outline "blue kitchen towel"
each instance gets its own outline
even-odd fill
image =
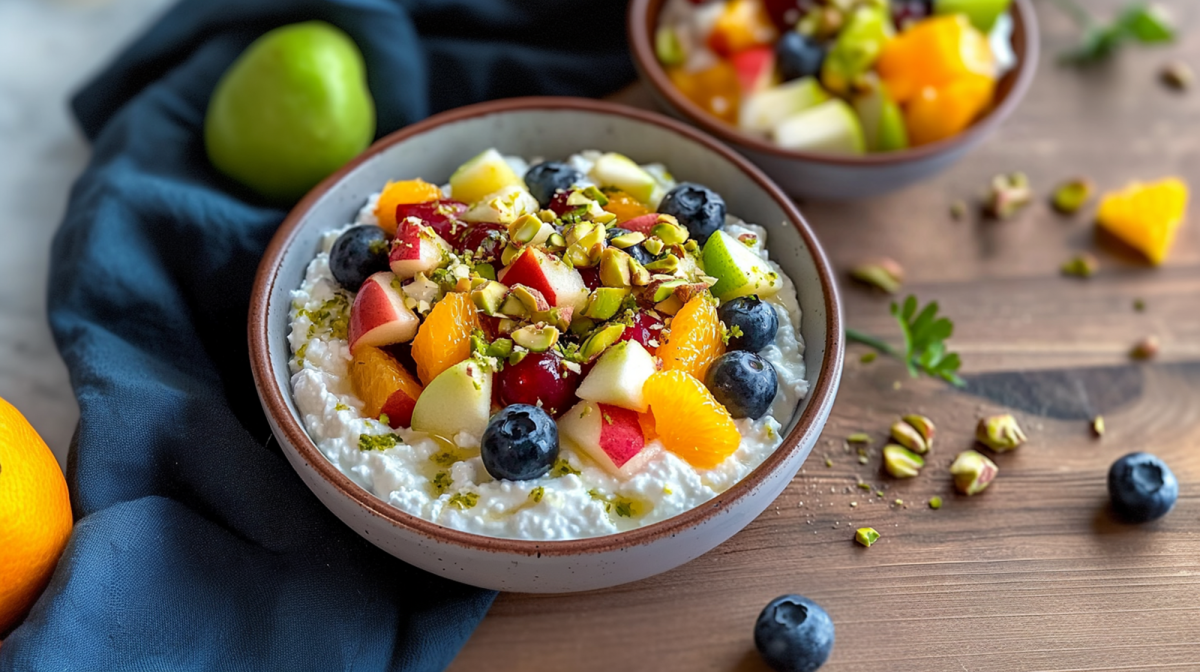
[[[185,0],[173,8],[73,100],[74,112],[95,149],[91,163],[73,189],[66,218],[53,244],[49,299],[50,322],[80,404],[81,419],[68,473],[78,523],[50,586],[27,618],[0,646],[0,670],[439,670],[449,663],[487,610],[495,593],[452,583],[401,563],[368,544],[324,509],[282,457],[259,406],[248,365],[246,318],[255,266],[286,212],[261,202],[214,171],[206,159],[201,130],[206,103],[221,73],[255,37],[278,25],[319,18],[345,29],[364,52],[381,135],[440,110],[486,99],[531,94],[604,95],[633,79],[623,32],[624,2],[585,0]]]

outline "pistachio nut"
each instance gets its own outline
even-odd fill
[[[1028,438],[1020,428],[1014,416],[1010,414],[1001,414],[982,418],[977,425],[976,439],[982,444],[999,453],[1011,451],[1024,443]]]
[[[1076,178],[1062,183],[1055,189],[1052,200],[1052,204],[1056,210],[1064,214],[1073,214],[1082,208],[1091,198],[1095,192],[1095,184],[1088,178]]]
[[[869,527],[865,527],[856,529],[855,539],[858,543],[868,548],[880,538],[880,534],[873,528]]]
[[[881,257],[876,259],[869,260],[855,266],[850,273],[852,278],[888,293],[896,293],[900,288],[904,280],[904,271],[900,264],[894,260],[886,257]]]
[[[985,206],[987,213],[997,219],[1008,219],[1016,215],[1018,211],[1030,203],[1033,198],[1033,193],[1026,175],[1020,171],[1008,174],[1001,174],[993,177]]]
[[[998,468],[995,463],[982,454],[974,450],[968,450],[959,454],[955,459],[950,468],[950,472],[953,476],[956,488],[960,493],[970,496],[983,491],[998,474]]]
[[[924,438],[918,430],[911,425],[904,421],[898,421],[893,423],[890,429],[891,436],[900,445],[918,454],[922,455],[928,453],[929,447]]]
[[[883,449],[883,460],[886,471],[895,478],[909,478],[917,476],[925,463],[923,458],[919,455],[902,446],[894,444],[888,444]]]

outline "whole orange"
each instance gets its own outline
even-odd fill
[[[32,605],[48,583],[69,537],[73,523],[66,482],[53,455],[45,443],[21,413],[5,400],[0,399],[0,633],[5,632],[18,621]]]

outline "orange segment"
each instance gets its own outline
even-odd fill
[[[967,74],[939,88],[924,87],[915,99],[911,99],[904,114],[911,144],[915,146],[933,142],[954,136],[967,128],[991,104],[994,88],[994,80],[986,76]]]
[[[480,328],[475,305],[466,293],[450,293],[435,305],[413,339],[411,352],[416,363],[418,376],[426,386],[440,373],[470,356],[470,336],[473,330]]]
[[[1131,246],[1140,251],[1155,265],[1161,264],[1165,259],[1186,212],[1189,187],[1179,178],[1167,178],[1156,182],[1147,184],[1135,182],[1124,189],[1104,196],[1099,206],[1097,217],[1097,224]]]
[[[629,220],[652,212],[639,201],[623,191],[606,192],[609,202],[602,208],[606,211],[616,215],[618,224]]]
[[[656,354],[663,360],[663,370],[679,370],[690,374],[699,380],[703,380],[711,363],[726,351],[721,336],[721,326],[715,306],[709,297],[701,295],[692,298],[675,314],[670,323],[670,331],[665,342],[660,345]]]
[[[652,411],[656,431],[665,448],[699,469],[712,469],[734,453],[740,445],[741,437],[734,422],[725,407],[715,400],[703,383],[683,371],[674,370],[657,372],[646,381],[642,391]]]
[[[736,124],[738,117],[738,105],[740,90],[736,71],[729,61],[721,59],[716,65],[696,73],[689,73],[679,67],[669,68],[666,73],[680,92],[694,103],[709,113],[730,124]]]
[[[401,389],[413,399],[418,398],[423,390],[419,382],[395,359],[379,348],[370,346],[360,347],[350,366],[350,379],[352,388],[356,396],[365,403],[363,412],[366,417],[377,418],[391,395]]]
[[[986,37],[971,25],[964,15],[956,14],[932,17],[918,22],[885,45],[876,63],[876,69],[892,98],[900,103],[905,103],[919,95],[925,87],[939,88],[965,75],[972,74],[994,78],[995,62]]]
[[[394,235],[397,227],[396,210],[398,205],[422,203],[437,200],[443,198],[439,187],[419,179],[396,182],[388,182],[384,188],[378,200],[375,213],[381,227],[390,235]]]

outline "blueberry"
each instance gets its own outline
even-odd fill
[[[808,76],[816,76],[820,71],[826,55],[825,48],[813,39],[794,31],[789,30],[785,32],[775,45],[775,54],[781,78],[784,82]]]
[[[755,297],[739,297],[726,302],[719,308],[718,315],[721,321],[728,329],[733,330],[736,325],[742,335],[731,336],[728,345],[729,350],[743,350],[751,352],[758,352],[774,341],[778,330],[779,323],[776,311],[771,305]]]
[[[698,184],[685,182],[680,184],[667,193],[659,205],[659,213],[673,215],[680,224],[686,227],[691,237],[701,244],[705,243],[710,236],[725,223],[726,205],[721,196],[709,188]]]
[[[735,350],[722,355],[713,362],[706,376],[705,383],[716,400],[725,406],[733,418],[760,418],[768,411],[776,395],[778,388],[777,374],[771,364],[757,354],[742,350]]]
[[[542,208],[546,208],[559,190],[565,191],[584,179],[583,173],[562,162],[543,162],[530,167],[525,174],[524,180],[529,191],[539,203]]]
[[[357,291],[369,276],[377,272],[388,270],[389,243],[387,234],[380,227],[369,225],[359,225],[349,229],[339,236],[330,251],[329,264],[333,276],[342,287],[351,291]]]
[[[638,262],[644,265],[653,261],[654,257],[640,243],[623,249],[623,250]],[[631,233],[629,230],[618,227],[611,227],[606,233],[606,239],[609,241],[618,236]]]
[[[1117,516],[1130,523],[1142,523],[1160,518],[1171,510],[1178,496],[1178,481],[1167,465],[1157,457],[1148,453],[1136,452],[1124,456],[1114,462],[1109,471],[1107,485],[1113,508]]]
[[[525,404],[515,404],[506,407],[491,418],[483,436],[481,444],[481,456],[485,469],[493,478],[513,481],[528,480],[540,477],[547,473],[559,455],[559,441],[557,425],[547,412],[536,406]]]
[[[785,595],[772,600],[759,615],[754,632],[755,645],[765,661],[775,672],[813,672],[822,666],[829,657],[835,638],[834,626],[828,614],[816,603],[800,595]]]

